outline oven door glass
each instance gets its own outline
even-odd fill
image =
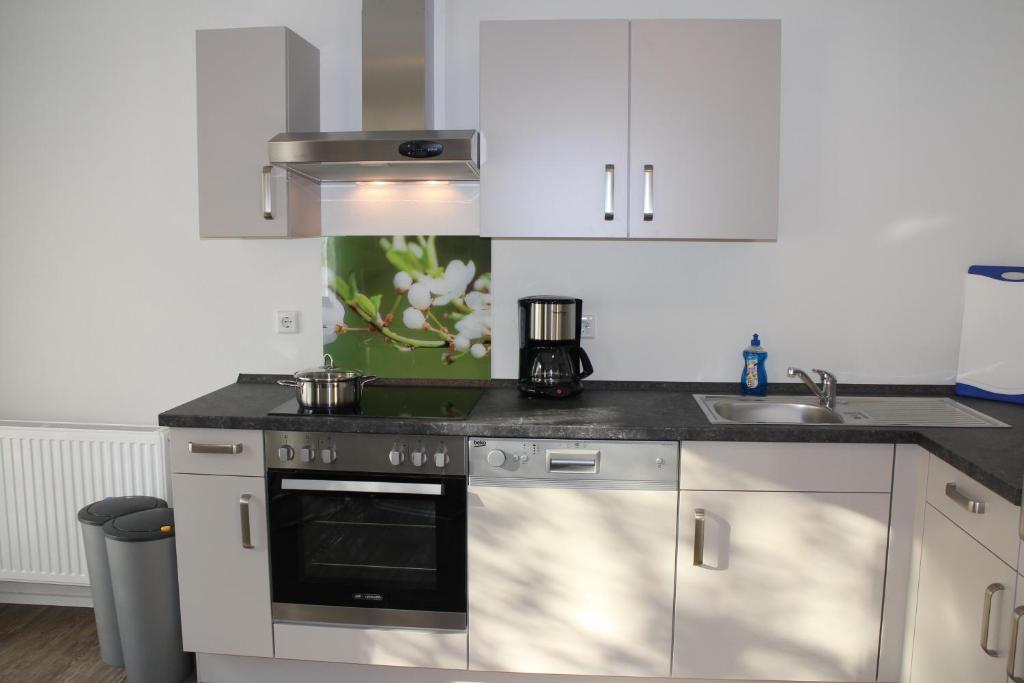
[[[268,473],[270,499],[269,510],[273,597],[274,603],[447,612],[466,612],[466,482],[460,477],[404,477],[343,473],[308,473],[273,471]]]

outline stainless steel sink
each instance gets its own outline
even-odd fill
[[[926,427],[1009,427],[1009,425],[951,399],[942,397],[874,397],[852,396],[839,398],[834,410],[822,407],[816,397],[783,396],[761,397],[744,397],[720,395],[695,395],[696,400],[711,423],[817,425],[910,426]]]
[[[789,402],[761,401],[738,399],[721,400],[711,403],[711,410],[724,421],[740,423],[815,424],[838,424],[843,422],[842,417],[836,412],[820,406]]]

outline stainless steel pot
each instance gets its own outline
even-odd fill
[[[302,408],[318,411],[343,410],[357,408],[361,398],[362,388],[365,383],[375,380],[376,376],[364,374],[358,371],[343,371],[335,368],[333,358],[328,354],[324,354],[324,365],[318,368],[308,369],[294,374],[294,379],[286,379],[278,380],[278,385],[294,387],[296,391],[296,399]]]

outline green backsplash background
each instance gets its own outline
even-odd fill
[[[490,294],[491,252],[489,239],[473,237],[323,237],[323,304],[324,352],[331,354],[339,368],[356,369],[385,378],[490,379]],[[410,328],[407,323],[426,322],[432,329]],[[411,296],[420,309],[409,304]]]

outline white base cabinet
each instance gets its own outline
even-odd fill
[[[1008,635],[1017,575],[1015,571],[929,504],[926,509],[919,591],[910,683],[1002,683],[1006,680]],[[986,610],[987,596],[991,593],[991,608]],[[988,633],[983,643],[983,632],[987,625]]]
[[[831,493],[724,491],[683,491],[680,498],[679,543],[673,676],[690,678],[813,681],[874,681],[878,657],[888,529],[889,495],[884,493]],[[699,513],[703,513],[703,541],[696,534]]]
[[[176,542],[183,643],[187,651],[266,657],[274,657],[272,627],[268,545],[267,541],[265,485],[262,477],[185,474],[176,473],[171,476],[175,505]],[[252,547],[243,547],[242,496],[247,496],[250,538]]]
[[[613,676],[669,676],[671,650],[673,574],[675,548],[677,491],[589,490],[476,486],[469,484],[468,523],[469,532],[468,557],[469,669],[486,671]]]

